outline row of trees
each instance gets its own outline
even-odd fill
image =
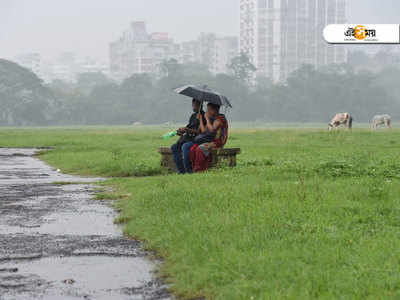
[[[0,125],[27,125],[36,124],[41,125],[48,124],[51,120],[55,103],[50,90],[44,86],[39,78],[34,74],[14,63],[4,60],[0,60]]]
[[[166,61],[161,65],[162,78],[155,78],[147,74],[137,74],[118,84],[101,74],[81,74],[76,84],[70,84],[57,80],[45,86],[33,73],[11,62],[0,60],[0,125],[128,125],[138,122],[146,124],[158,124],[168,122],[184,122],[190,112],[190,101],[172,92],[173,88],[189,83],[206,84],[226,95],[235,107],[227,113],[232,121],[297,122],[327,122],[334,113],[348,111],[352,113],[357,121],[366,122],[376,113],[390,113],[395,118],[400,118],[400,87],[397,82],[400,75],[400,68],[388,67],[376,73],[358,70],[354,65],[331,65],[317,70],[309,65],[305,65],[291,74],[286,84],[274,84],[266,78],[258,78],[255,85],[249,83],[255,69],[244,54],[233,60],[231,65],[232,75],[220,74],[212,75],[205,66],[198,64],[180,64],[174,60]]]

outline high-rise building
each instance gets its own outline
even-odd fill
[[[257,40],[256,33],[258,26],[257,22],[258,20],[257,0],[240,0],[240,35],[239,42],[240,52],[247,54],[249,56],[250,62],[256,65],[257,63],[256,57],[257,55]]]
[[[285,81],[289,74],[304,64],[311,64],[317,67],[329,64],[346,62],[347,58],[345,47],[338,45],[329,45],[322,38],[323,29],[327,24],[338,23],[346,23],[346,0],[240,0],[240,51],[247,54],[252,62],[257,68],[257,75],[267,77],[275,81]]]
[[[215,74],[225,73],[225,74],[229,73],[229,66],[233,58],[238,55],[238,38],[233,36],[229,36],[225,37],[220,37],[215,40],[215,49],[214,54],[212,58],[211,72]]]
[[[148,34],[145,22],[132,22],[130,27],[119,40],[110,44],[110,73],[113,78],[120,81],[134,74],[147,73],[157,73],[157,72],[162,61],[172,58],[178,58],[179,52],[177,46],[169,36],[168,33],[160,32]]]
[[[181,43],[180,46],[180,52],[179,61],[184,64],[193,63],[198,61],[200,56],[199,52],[198,41],[194,40],[193,41],[189,41]]]
[[[196,41],[186,42],[181,44],[181,62],[183,63],[194,62],[202,64],[208,67],[209,71],[214,74],[225,73],[229,73],[228,66],[233,58],[238,55],[238,38],[233,36],[219,36],[213,33],[201,33]]]

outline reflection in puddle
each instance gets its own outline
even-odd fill
[[[127,287],[136,288],[151,280],[150,276],[152,269],[152,265],[141,258],[111,257],[77,257],[55,258],[47,258],[18,264],[18,276],[29,278],[33,273],[35,278],[39,277],[43,283],[51,285],[51,288],[46,290],[44,299],[57,299],[53,296],[60,296],[81,297],[88,294],[95,297],[95,299],[127,299],[126,296],[121,294],[121,290]],[[7,268],[11,268],[15,265],[11,263],[1,266]],[[24,281],[28,284],[33,281],[28,279]],[[5,275],[0,274],[0,279]]]
[[[76,213],[62,213],[49,215],[43,218],[40,223],[26,223],[19,226],[0,225],[0,234],[40,234],[63,235],[86,236],[100,235],[103,236],[122,236],[121,230],[116,226],[113,223],[114,214],[111,208],[103,206],[96,206],[89,210]]]
[[[121,236],[121,230],[112,223],[115,215],[112,210],[112,209],[105,206],[92,206],[90,207],[86,207],[75,213],[68,213],[54,214],[47,216],[44,220],[44,224],[39,228],[39,233],[43,233],[55,235],[92,235],[115,236]]]

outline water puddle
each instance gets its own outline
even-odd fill
[[[113,223],[115,213],[109,202],[93,200],[93,186],[89,184],[100,179],[81,178],[60,173],[33,156],[35,149],[0,149],[0,300],[9,300],[42,299],[46,300],[73,299],[170,299],[167,290],[160,280],[154,278],[154,263],[148,260],[139,242],[124,238],[120,228]],[[74,185],[55,185],[54,182],[74,182]]]
[[[13,286],[22,291],[35,289],[39,291],[41,299],[54,299],[55,296],[60,297],[67,297],[74,299],[83,297],[97,299],[132,299],[131,295],[127,295],[128,291],[140,288],[152,279],[150,275],[153,268],[151,264],[145,261],[141,258],[123,257],[67,257],[63,258],[48,258],[20,263],[16,265],[12,263],[2,265],[2,268],[11,269],[18,268],[18,272],[9,274],[2,274],[0,271],[0,286]],[[24,278],[24,281],[18,280],[14,278]],[[22,292],[20,297],[28,295]],[[10,295],[8,299],[17,299]],[[47,287],[43,290],[41,286]]]

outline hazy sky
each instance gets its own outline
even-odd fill
[[[147,21],[149,31],[167,31],[178,41],[194,39],[200,32],[215,32],[221,34],[238,35],[238,0],[0,0],[0,57],[11,58],[21,53],[30,52],[39,52],[46,58],[52,58],[64,51],[72,51],[82,56],[93,56],[97,58],[107,58],[109,42],[117,39],[133,20],[142,20]],[[349,23],[400,23],[400,0],[350,0]]]

